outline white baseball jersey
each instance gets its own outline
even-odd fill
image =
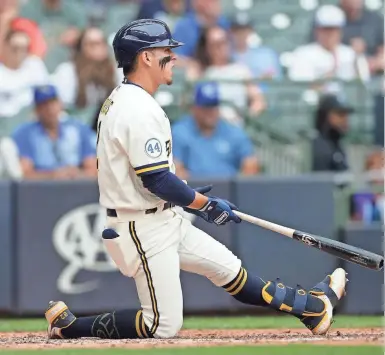
[[[143,210],[159,206],[163,201],[142,186],[141,176],[147,174],[165,170],[169,170],[174,173],[175,169],[172,158],[172,140],[170,123],[168,117],[153,97],[139,86],[129,83],[123,83],[116,88],[105,102],[99,115],[98,124],[97,150],[98,168],[98,180],[100,196],[100,204],[106,208],[136,210]]]

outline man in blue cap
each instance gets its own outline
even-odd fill
[[[37,121],[25,123],[18,127],[12,136],[18,148],[21,167],[25,178],[38,179],[70,179],[96,176],[96,159],[95,146],[96,138],[94,132],[87,126],[63,115],[61,103],[58,99],[56,88],[51,85],[34,87],[34,98]]]
[[[259,169],[253,146],[250,140],[242,129],[220,118],[219,113],[219,99],[218,84],[214,82],[205,82],[195,85],[194,104],[191,111],[192,115],[183,118],[173,126],[173,153],[178,175],[184,179],[195,177],[230,177],[238,174],[251,175],[258,173]]]

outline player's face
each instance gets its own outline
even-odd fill
[[[151,69],[153,73],[154,77],[159,78],[159,83],[164,84],[171,85],[173,78],[173,74],[172,70],[175,64],[177,57],[173,52],[171,48],[166,47],[162,48],[157,48],[152,51],[152,54],[154,58],[152,62]]]

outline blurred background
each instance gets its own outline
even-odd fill
[[[162,86],[154,96],[172,122],[173,152],[178,175],[194,186],[208,182],[215,184],[214,193],[235,202],[245,212],[295,228],[337,239],[382,254],[384,207],[384,0],[0,0],[0,221],[3,232],[0,239],[0,311],[11,314],[41,314],[50,299],[63,299],[76,312],[84,313],[119,307],[138,307],[135,285],[119,274],[104,251],[100,238],[104,222],[104,212],[98,205],[95,150],[97,117],[102,104],[114,87],[123,81],[123,73],[116,67],[111,45],[115,33],[124,23],[141,18],[157,18],[167,22],[175,37],[186,45],[175,50],[179,57],[172,86]],[[201,228],[210,233],[243,259],[245,266],[266,278],[280,277],[287,282],[310,287],[336,266],[345,266],[352,281],[349,295],[341,307],[343,313],[377,314],[383,311],[383,274],[365,270],[244,223],[221,228],[194,221]],[[236,303],[208,282],[193,275],[182,274],[186,313],[241,312],[250,309]]]

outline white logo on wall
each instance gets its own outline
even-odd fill
[[[58,254],[69,263],[61,273],[57,281],[57,286],[60,292],[68,294],[78,294],[92,291],[98,287],[98,281],[96,280],[81,282],[76,282],[77,274],[82,270],[101,272],[110,272],[116,270],[116,266],[108,255],[104,247],[101,235],[105,224],[105,211],[97,204],[89,204],[72,210],[61,217],[56,224],[53,231],[53,244]]]

